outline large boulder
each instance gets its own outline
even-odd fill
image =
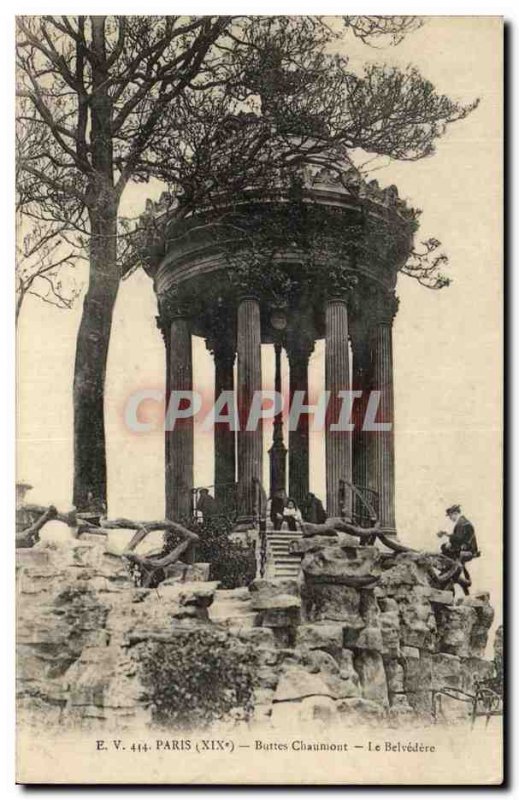
[[[438,608],[437,614],[438,646],[439,651],[462,657],[469,657],[471,653],[471,633],[477,618],[476,610],[471,605],[444,606]]]
[[[291,701],[300,700],[306,697],[317,696],[326,696],[331,697],[332,693],[322,676],[317,673],[312,673],[300,667],[294,666],[288,668],[280,677],[274,697],[273,702],[277,703]]]
[[[343,627],[341,623],[321,622],[303,624],[298,627],[296,637],[296,647],[300,649],[315,650],[325,651],[335,658],[340,657],[343,645]]]
[[[380,612],[380,625],[383,647],[383,652],[390,658],[397,658],[400,654],[400,623],[399,608],[395,599],[391,597],[381,597],[378,601]]]
[[[489,593],[480,593],[472,597],[465,597],[463,604],[474,609],[476,616],[474,624],[470,633],[470,641],[469,643],[470,655],[476,657],[483,657],[487,646],[489,631],[493,622],[495,612],[489,601]]]
[[[400,640],[403,645],[431,650],[435,649],[437,628],[435,616],[431,604],[421,586],[417,585],[407,590],[404,596],[398,598],[400,625]]]
[[[384,662],[386,674],[386,679],[389,693],[404,693],[404,669],[400,660],[394,659],[390,659]]]
[[[320,583],[306,583],[303,596],[305,608],[306,618],[311,622],[330,621],[343,623],[343,628],[348,628],[355,632],[363,628],[364,623],[360,615],[360,594],[354,587],[343,585]]]
[[[428,568],[427,561],[423,554],[414,552],[404,552],[391,557],[387,563],[389,567],[383,571],[380,580],[379,585],[388,596],[396,592],[401,594],[403,588],[417,586],[429,587]]]
[[[342,548],[349,547],[355,548],[359,546],[359,541],[354,537],[345,533],[338,533],[334,536],[316,534],[293,540],[289,544],[289,553],[297,555],[305,555],[308,553],[332,546],[337,546]]]
[[[348,547],[330,546],[306,553],[302,561],[302,569],[306,580],[347,586],[358,588],[374,585],[378,581],[380,574],[380,551],[375,546],[362,546]]]

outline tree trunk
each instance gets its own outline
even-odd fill
[[[77,337],[74,382],[74,504],[79,510],[106,511],[107,493],[107,480],[104,417],[104,387],[112,318],[119,282],[116,258],[116,219],[92,222],[90,257],[90,277],[89,288],[84,301],[82,318]]]
[[[107,477],[104,420],[104,387],[112,318],[120,279],[117,261],[117,218],[119,198],[114,189],[112,121],[112,103],[108,91],[108,67],[106,47],[105,16],[91,16],[92,48],[95,58],[92,64],[91,131],[92,168],[87,193],[87,204],[90,222],[90,274],[88,291],[84,301],[82,318],[77,338],[74,383],[74,504],[79,510],[105,511],[107,506]]]

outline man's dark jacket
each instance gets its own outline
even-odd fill
[[[450,547],[455,551],[467,550],[475,554],[478,550],[474,527],[470,521],[465,516],[460,516],[457,521],[450,537]]]

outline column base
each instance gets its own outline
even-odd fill
[[[385,526],[384,527],[380,527],[380,531],[383,535],[390,536],[398,540],[398,535],[397,531],[395,527]]]

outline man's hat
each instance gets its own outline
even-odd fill
[[[461,509],[460,505],[456,504],[455,504],[446,509],[446,514],[447,516],[453,513],[460,513]]]

